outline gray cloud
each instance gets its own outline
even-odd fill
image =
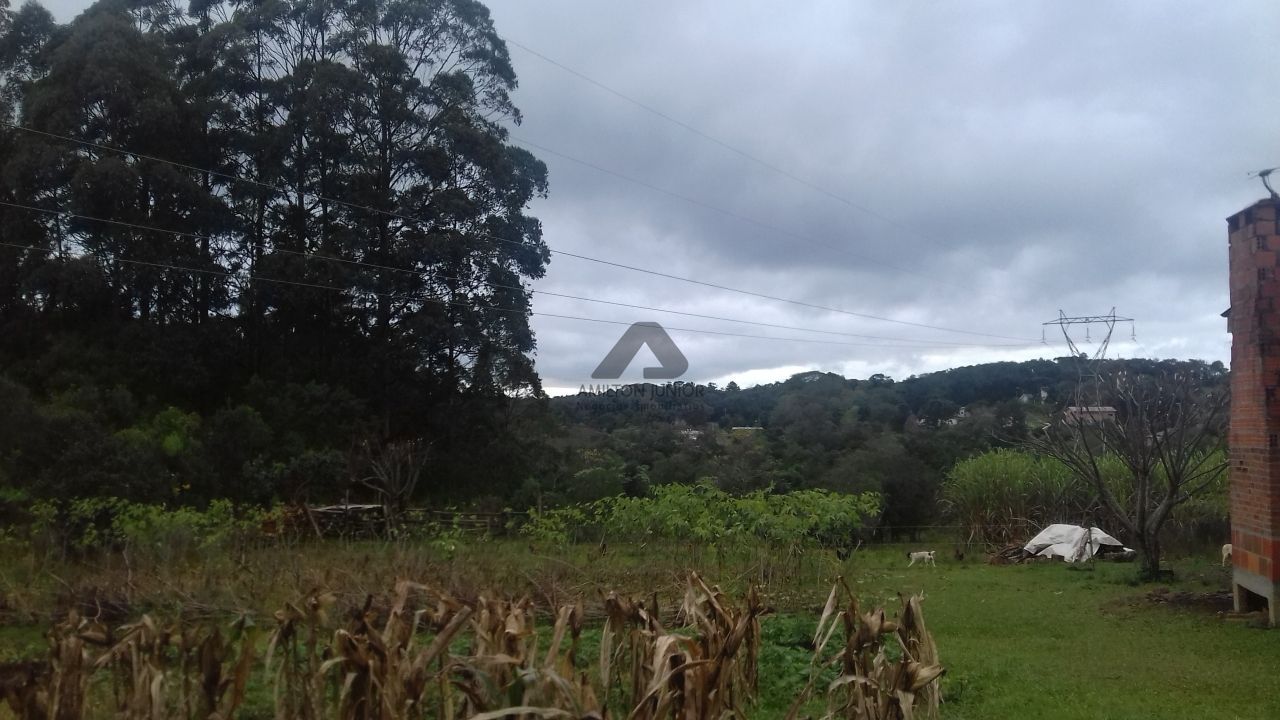
[[[1273,3],[1167,4],[896,3],[892,4],[807,3],[802,10],[770,3],[657,2],[627,5],[497,0],[491,4],[500,31],[608,85],[869,209],[892,222],[852,209],[647,113],[514,47],[526,123],[516,133],[539,144],[819,241],[816,246],[649,191],[549,155],[553,195],[539,208],[552,245],[807,301],[930,324],[1039,339],[1040,323],[1062,310],[1082,314],[1116,310],[1138,318],[1138,342],[1117,342],[1115,354],[1228,359],[1229,339],[1219,313],[1226,305],[1225,217],[1258,197],[1261,188],[1244,173],[1280,160],[1275,129],[1277,67],[1264,29],[1280,18]],[[994,359],[1055,356],[1062,347],[903,350],[703,337],[675,333],[698,379],[773,378],[802,368],[905,374]],[[775,304],[558,259],[538,287],[830,330],[958,341],[1001,342],[895,326]],[[576,387],[621,332],[539,318],[539,368],[549,386]],[[571,308],[579,314],[790,337],[818,336],[538,299],[537,309]]]
[[[551,196],[534,207],[553,247],[781,296],[909,321],[1039,340],[1041,322],[1057,315],[1116,311],[1138,318],[1138,343],[1118,343],[1116,354],[1227,360],[1230,341],[1219,313],[1227,304],[1225,217],[1261,196],[1261,187],[1245,173],[1280,161],[1278,74],[1270,30],[1280,24],[1280,5],[1266,0],[1223,3],[809,2],[658,0],[642,3],[488,0],[500,33],[874,212],[853,209],[653,115],[515,47],[510,50],[521,82],[515,97],[525,116],[515,136],[786,231],[782,234],[537,151],[551,169]],[[997,359],[1056,356],[1062,347],[920,349],[874,348],[672,333],[690,361],[689,380],[772,380],[801,369],[901,375]],[[536,289],[835,331],[977,343],[1006,341],[904,327],[749,298],[557,256]],[[548,388],[575,388],[584,382],[625,328],[538,316],[537,366]],[[834,339],[826,336],[664,315],[538,295],[535,311],[793,338]],[[49,4],[63,20],[83,2],[61,0]]]

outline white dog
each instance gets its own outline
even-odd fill
[[[908,552],[907,556],[910,560],[908,567],[913,566],[919,560],[922,564],[936,567],[935,560],[935,551],[918,551],[916,552]]]
[[[1223,545],[1221,549],[1222,561],[1222,565],[1225,566],[1232,557],[1232,544],[1228,543]]]

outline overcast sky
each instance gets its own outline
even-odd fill
[[[550,166],[551,195],[533,206],[552,248],[802,302],[921,324],[1027,340],[1023,347],[956,347],[940,343],[1004,344],[1015,340],[924,329],[761,299],[556,255],[538,290],[759,322],[936,343],[930,347],[716,321],[535,295],[535,312],[784,338],[776,340],[670,332],[690,363],[684,380],[758,384],[812,368],[860,378],[880,371],[895,377],[994,360],[1058,356],[1064,348],[1040,345],[1041,323],[1057,316],[1115,312],[1136,318],[1136,344],[1120,328],[1111,355],[1229,360],[1225,217],[1262,196],[1263,189],[1247,172],[1280,163],[1280,71],[1275,38],[1280,2],[904,2],[650,0],[640,3],[551,0],[487,0],[500,34],[695,129],[664,119],[517,46],[511,47],[524,123],[512,133]],[[537,367],[549,392],[577,391],[626,327],[537,315]],[[64,21],[88,3],[56,0],[47,5]],[[654,359],[643,349],[623,380],[634,380]]]

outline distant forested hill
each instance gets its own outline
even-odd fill
[[[908,526],[932,521],[936,514],[936,492],[943,475],[956,461],[996,446],[1013,443],[1052,413],[1071,403],[1085,365],[1077,358],[984,364],[896,380],[878,374],[866,379],[847,379],[831,373],[806,372],[781,382],[749,388],[631,386],[618,392],[554,398],[551,404],[558,422],[556,470],[526,483],[522,497],[528,502],[557,502],[589,499],[619,492],[641,492],[651,484],[709,481],[727,490],[822,488],[843,491],[876,490],[885,496],[887,525]],[[1226,383],[1227,371],[1221,362],[1133,360],[1106,361],[1100,369],[1138,374],[1188,372],[1206,384]]]

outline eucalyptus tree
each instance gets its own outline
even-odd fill
[[[51,15],[38,5],[28,4],[16,12],[11,9],[9,0],[0,0],[0,120],[11,122],[16,120],[24,89],[44,71],[40,51],[55,28]],[[24,309],[20,300],[24,276],[42,263],[42,256],[19,248],[0,246],[0,322],[9,319],[11,315]],[[21,238],[38,232],[39,228],[33,224],[35,218],[9,207],[0,206],[0,237]],[[17,149],[19,140],[15,132],[6,127],[0,127],[0,158],[11,157]],[[11,202],[17,199],[11,184],[0,179],[0,199]]]
[[[505,123],[518,123],[521,116],[509,97],[517,82],[506,47],[495,31],[487,10],[473,0],[408,1],[356,0],[342,4],[344,52],[358,80],[344,120],[351,148],[345,182],[351,198],[364,209],[344,208],[360,232],[354,240],[356,257],[373,264],[417,271],[380,270],[360,276],[354,311],[376,344],[371,381],[385,400],[403,392],[396,379],[415,376],[425,383],[423,401],[452,397],[461,392],[538,388],[529,355],[535,345],[528,324],[529,298],[520,281],[541,275],[548,258],[538,222],[523,213],[529,201],[547,190],[546,167],[525,151],[508,143]]]
[[[511,96],[517,82],[510,58],[485,7],[473,0],[102,0],[62,27],[34,5],[0,13],[0,112],[45,135],[0,133],[0,196],[47,212],[0,210],[0,229],[38,248],[25,254],[0,251],[0,323],[26,332],[6,335],[6,346],[49,377],[75,366],[57,382],[128,386],[155,402],[211,411],[293,383],[356,397],[376,415],[382,441],[433,437],[438,464],[454,473],[476,472],[462,458],[502,443],[515,422],[509,396],[538,392],[527,280],[541,276],[550,257],[537,220],[526,213],[530,202],[547,191],[546,166],[509,141],[507,128],[521,120]]]

